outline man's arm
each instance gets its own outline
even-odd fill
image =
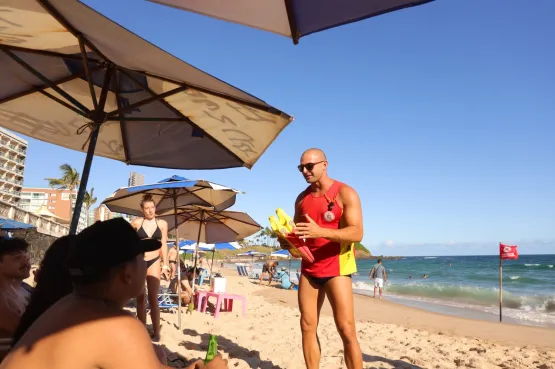
[[[373,265],[371,269],[368,277],[371,278],[373,274],[374,270],[374,266]]]
[[[384,269],[384,281],[387,281],[387,276],[385,266]]]
[[[189,280],[183,279],[181,281],[182,290],[183,288],[191,297],[192,295],[192,290],[190,285],[188,281]]]
[[[360,199],[358,195],[354,189],[348,186],[342,186],[339,191],[340,196],[343,201],[343,217],[345,225],[345,228],[335,229],[323,228],[323,237],[333,242],[346,243],[360,242],[363,237],[363,232],[362,211]]]

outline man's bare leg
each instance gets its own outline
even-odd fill
[[[259,285],[262,285],[262,282],[264,277],[266,273],[264,272],[262,272],[260,277],[260,281]]]
[[[333,311],[335,323],[344,345],[344,349],[345,361],[348,369],[362,369],[362,353],[356,336],[356,332],[354,314],[354,308],[352,288],[352,279],[346,276],[339,276],[328,281],[325,285],[325,291]]]
[[[301,325],[303,352],[307,369],[318,369],[320,360],[321,349],[317,331],[321,309],[325,298],[325,293],[324,288],[309,280],[305,275],[301,274],[298,295],[299,306],[301,317]]]
[[[373,298],[377,297],[376,296],[376,291],[377,287],[374,286],[374,293]]]
[[[382,296],[383,290],[380,286],[379,291],[379,298],[382,299]]]

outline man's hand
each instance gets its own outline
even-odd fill
[[[291,247],[289,243],[285,240],[281,238],[278,238],[278,241],[281,249],[289,250]]]
[[[302,223],[297,223],[294,233],[301,238],[317,238],[324,237],[324,232],[322,227],[321,227],[313,220],[307,215],[304,215],[308,222]]]
[[[228,369],[228,361],[223,359],[220,353],[217,356],[206,365],[203,367],[206,369]]]

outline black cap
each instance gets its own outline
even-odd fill
[[[141,240],[137,233],[128,221],[122,218],[115,218],[110,220],[97,222],[85,229],[77,235],[68,259],[68,265],[70,273],[73,277],[80,277],[95,274],[101,271],[105,271],[111,268],[122,264],[133,259],[138,255],[145,252],[154,251],[161,247],[161,242],[154,239],[145,239]]]

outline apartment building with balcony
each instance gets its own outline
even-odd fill
[[[21,193],[21,199],[19,205],[19,207],[30,212],[35,213],[43,206],[48,210],[58,217],[70,222],[75,206],[77,191],[63,190],[48,188],[22,188]],[[77,231],[77,233],[88,226],[88,213],[84,205],[83,206],[80,215]],[[70,201],[71,203],[71,211],[70,208]]]
[[[26,155],[28,142],[22,138],[0,127],[0,200],[16,206],[19,204],[21,197],[21,192],[23,184]]]

